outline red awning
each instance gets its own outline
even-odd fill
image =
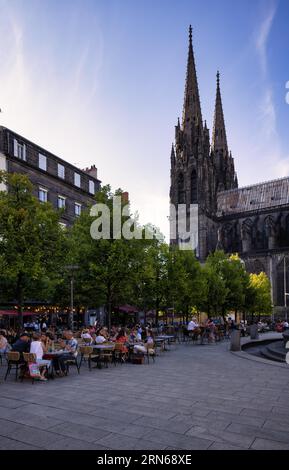
[[[18,316],[18,311],[16,310],[0,310],[0,316]],[[32,316],[39,315],[38,313],[26,311],[24,313],[23,311],[23,316]]]

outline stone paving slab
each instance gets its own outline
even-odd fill
[[[73,367],[68,377],[32,385],[31,381],[15,382],[13,375],[4,382],[5,366],[0,367],[0,449],[92,449],[96,450],[117,449],[155,450],[170,449],[174,450],[261,449],[289,449],[289,413],[287,404],[289,395],[289,368],[280,368],[254,361],[248,361],[237,355],[230,353],[228,341],[199,347],[192,344],[179,345],[175,349],[158,356],[155,363],[140,365],[124,364],[90,372],[84,366],[79,376]]]

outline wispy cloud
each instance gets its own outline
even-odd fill
[[[265,16],[259,28],[256,40],[256,48],[259,58],[262,71],[265,76],[267,72],[267,43],[277,9],[277,2],[273,1],[266,12]]]
[[[269,38],[277,11],[278,1],[273,0],[267,4],[265,12],[261,22],[257,29],[256,33],[255,46],[260,66],[260,98],[257,116],[261,138],[255,148],[256,152],[262,155],[264,163],[268,166],[268,172],[272,178],[286,176],[289,174],[289,161],[288,156],[283,155],[281,149],[280,138],[277,125],[277,113],[274,98],[273,88],[270,77],[268,58],[268,46]]]

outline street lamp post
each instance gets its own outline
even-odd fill
[[[287,320],[288,315],[287,312],[287,297],[289,294],[288,292],[287,294],[287,287],[286,270],[286,258],[284,255],[284,298],[285,314],[286,322]]]
[[[68,320],[68,324],[70,329],[73,330],[74,307],[74,272],[80,267],[76,265],[68,265],[70,266],[66,266],[66,269],[71,272],[70,287],[70,310]]]

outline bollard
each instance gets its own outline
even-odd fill
[[[240,341],[240,335],[241,331],[236,329],[232,331],[231,335],[231,339],[230,350],[233,351],[239,351],[241,350]]]
[[[250,326],[250,338],[254,340],[255,340],[259,339],[258,326],[255,324],[254,324]]]

